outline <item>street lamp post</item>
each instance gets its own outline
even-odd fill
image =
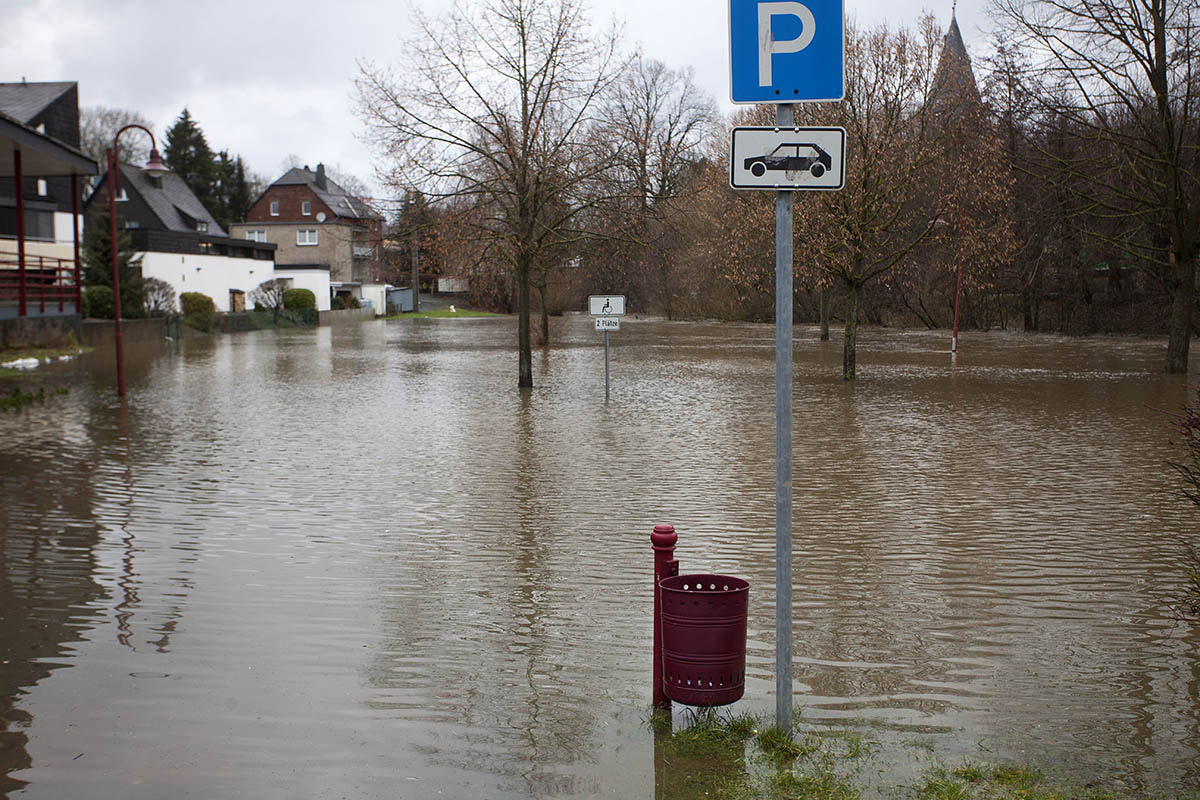
[[[114,310],[114,340],[116,355],[117,384],[119,396],[124,398],[126,391],[124,371],[124,360],[121,315],[121,303],[118,248],[118,230],[116,218],[115,204],[119,183],[119,171],[118,140],[123,132],[132,128],[138,128],[144,131],[150,136],[152,145],[150,155],[144,171],[154,178],[168,172],[162,161],[152,132],[143,126],[135,124],[123,126],[114,136],[112,146],[108,151],[108,208],[109,214]]]

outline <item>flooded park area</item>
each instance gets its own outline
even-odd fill
[[[774,326],[625,318],[611,338],[611,398],[605,402],[603,337],[582,314],[552,319],[552,346],[534,351],[534,390],[518,392],[515,319],[388,320],[191,339],[129,352],[127,403],[117,402],[111,354],[98,351],[56,367],[70,391],[0,417],[0,795],[25,798],[300,797],[640,798],[665,796],[650,725],[653,556],[648,536],[657,522],[676,525],[681,571],[730,574],[750,581],[746,695],[732,709],[770,716],[774,707]],[[930,763],[1011,762],[1142,792],[1176,793],[1200,782],[1200,629],[1172,621],[1165,603],[1183,582],[1180,537],[1196,536],[1200,510],[1180,496],[1169,413],[1195,396],[1186,377],[1163,375],[1164,341],[967,332],[952,357],[947,332],[860,330],[857,382],[841,381],[841,338],[819,343],[815,327],[795,327],[793,704],[806,725],[861,731],[880,747],[880,794]]]

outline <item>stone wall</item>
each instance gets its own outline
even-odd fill
[[[166,337],[165,318],[122,320],[122,340],[125,345],[163,341]],[[114,323],[109,320],[86,319],[82,322],[81,344],[91,347],[114,347]]]
[[[31,348],[57,348],[68,347],[81,341],[81,323],[79,315],[67,315],[63,316],[27,317],[0,320],[0,349]]]

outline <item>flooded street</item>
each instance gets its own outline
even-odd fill
[[[651,527],[674,523],[682,571],[731,573],[751,581],[746,697],[732,708],[771,716],[774,708],[774,327],[626,319],[613,336],[611,401],[604,403],[604,341],[584,315],[554,319],[554,347],[534,352],[534,392],[518,394],[515,319],[403,320],[194,339],[130,357],[128,407],[116,403],[111,358],[96,352],[78,362],[69,394],[0,418],[0,793],[23,798],[653,797],[655,783],[650,708]],[[841,341],[818,343],[814,327],[795,328],[795,706],[807,720],[860,728],[889,748],[956,765],[965,758],[1022,761],[1055,773],[1116,780],[1135,788],[1174,790],[1200,782],[1200,631],[1171,623],[1162,602],[1179,581],[1177,536],[1196,534],[1200,511],[1177,496],[1167,411],[1188,399],[1187,380],[1162,374],[1163,341],[967,333],[953,362],[947,332],[860,330],[857,384],[840,381]]]

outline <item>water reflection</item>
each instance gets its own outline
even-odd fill
[[[554,319],[556,345],[535,352],[536,390],[516,392],[513,320],[378,322],[190,340],[132,358],[128,408],[113,403],[108,366],[81,363],[78,388],[59,403],[0,418],[0,611],[2,760],[7,792],[24,782],[27,797],[291,794],[374,796],[453,794],[504,797],[646,797],[661,771],[644,718],[649,699],[649,531],[657,521],[677,524],[682,569],[735,573],[752,581],[747,695],[737,708],[770,715],[773,706],[773,330],[770,326],[681,324],[629,319],[612,342],[612,401],[604,403],[603,345],[584,317]],[[838,343],[817,343],[815,330],[797,329],[794,522],[796,706],[817,723],[863,727],[900,747],[921,736],[940,758],[1015,758],[1144,786],[1178,787],[1195,780],[1200,746],[1195,631],[1162,617],[1163,577],[1173,575],[1172,536],[1195,531],[1195,510],[1172,495],[1163,409],[1185,401],[1186,383],[1159,374],[1159,342],[965,335],[952,362],[943,335],[867,330],[856,385],[840,382]]]

